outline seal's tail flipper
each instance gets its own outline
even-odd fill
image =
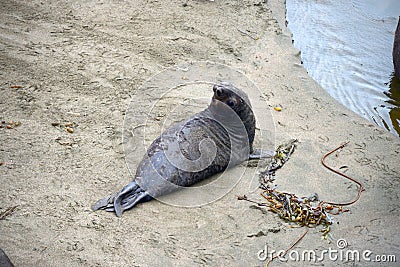
[[[97,211],[95,210],[103,209],[107,211],[114,211],[119,218],[121,216],[123,211],[127,210],[133,207],[138,203],[148,201],[152,199],[150,195],[136,184],[136,182],[132,181],[117,193],[105,198],[98,201],[92,206],[92,210]]]

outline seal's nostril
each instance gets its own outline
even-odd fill
[[[220,88],[217,88],[216,91],[217,96],[220,97],[222,96],[223,92],[224,91]]]

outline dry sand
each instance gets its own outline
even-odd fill
[[[234,189],[220,200],[198,208],[180,208],[154,201],[141,205],[118,218],[112,213],[91,211],[90,206],[98,199],[121,188],[132,178],[125,164],[121,136],[125,112],[134,94],[134,102],[140,103],[140,85],[148,78],[169,66],[194,61],[207,60],[228,65],[243,72],[258,86],[270,106],[282,105],[282,112],[272,111],[276,133],[276,144],[296,137],[301,143],[292,158],[278,174],[277,181],[281,189],[306,196],[316,191],[323,200],[344,201],[352,199],[356,194],[356,186],[323,168],[319,162],[322,154],[346,140],[350,141],[349,146],[328,161],[334,167],[347,166],[347,174],[360,180],[366,189],[358,203],[350,207],[350,212],[334,217],[340,223],[333,226],[334,238],[346,238],[350,249],[362,251],[368,249],[377,254],[395,254],[400,261],[399,221],[400,139],[375,126],[340,105],[312,80],[302,66],[298,51],[292,47],[290,34],[284,26],[284,3],[276,0],[266,3],[258,0],[228,1],[175,0],[169,1],[34,1],[0,1],[0,117],[2,121],[20,121],[21,125],[12,129],[1,128],[0,165],[0,212],[18,204],[14,213],[0,221],[0,245],[17,266],[200,266],[260,266],[265,264],[257,258],[257,253],[267,245],[274,250],[284,249],[302,233],[304,229],[291,228],[273,214],[236,199],[236,195],[246,194],[253,199],[261,200],[258,192],[249,189],[249,178],[245,175]],[[337,246],[320,240],[319,230],[312,230],[296,248],[321,250]],[[334,262],[327,259],[315,266],[373,266],[372,263]],[[62,125],[71,121],[74,133],[68,133]],[[251,37],[237,30],[251,31]],[[146,113],[138,106],[138,113]],[[61,126],[51,126],[58,121]]]

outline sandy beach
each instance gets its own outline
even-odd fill
[[[237,196],[246,194],[251,199],[263,201],[252,175],[245,173],[231,191],[222,198],[209,204],[194,208],[186,208],[153,201],[139,205],[118,218],[113,213],[91,210],[91,205],[99,199],[118,190],[133,178],[126,165],[122,136],[124,129],[124,117],[129,107],[137,114],[147,114],[146,100],[153,95],[142,87],[144,82],[164,70],[176,65],[207,61],[227,66],[242,73],[257,86],[269,110],[256,109],[256,117],[260,124],[272,121],[273,139],[269,142],[276,145],[293,138],[299,140],[298,148],[284,167],[277,173],[276,182],[281,190],[304,196],[316,193],[326,201],[350,201],[357,195],[357,188],[355,184],[325,169],[320,162],[322,155],[345,141],[350,144],[327,160],[330,165],[361,181],[365,188],[360,201],[349,207],[350,211],[336,216],[332,231],[334,239],[346,239],[349,250],[372,251],[372,255],[395,255],[400,262],[399,212],[400,186],[400,139],[367,121],[338,103],[310,78],[301,64],[300,54],[292,45],[291,34],[285,27],[285,8],[283,0],[262,1],[256,0],[101,1],[0,1],[0,120],[5,122],[0,129],[0,214],[17,205],[13,212],[0,221],[0,246],[17,266],[265,266],[265,261],[258,259],[258,253],[266,247],[276,250],[285,249],[304,232],[304,228],[293,228],[271,212],[246,202],[237,200]],[[329,248],[337,249],[336,243],[323,240],[318,228],[311,230],[295,248],[299,251],[310,250],[320,252]],[[334,260],[326,259],[306,264],[316,266],[376,266],[375,262]],[[172,103],[167,101],[159,117],[150,117],[150,122],[159,123]],[[305,266],[303,262],[282,263],[275,260],[270,266]],[[187,113],[178,112],[173,120],[179,121],[188,117]],[[135,159],[140,160],[143,154],[141,148],[133,151]],[[232,176],[246,167],[241,165],[232,170]],[[259,131],[255,143],[261,145]],[[195,108],[205,108],[200,101]],[[274,111],[274,106],[281,106],[281,111]],[[149,141],[156,131],[150,131]],[[381,266],[396,266],[395,262]],[[200,95],[208,99],[210,94]]]

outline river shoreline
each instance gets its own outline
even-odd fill
[[[395,1],[378,2],[358,0],[344,2],[328,1],[322,2],[292,1],[288,0],[286,4],[286,13],[287,27],[291,30],[295,47],[300,50],[303,64],[310,76],[335,99],[349,109],[379,126],[391,132],[396,136],[400,135],[398,117],[399,105],[395,94],[391,94],[390,91],[399,91],[390,83],[394,74],[392,54],[395,30],[398,20],[396,13],[400,13],[400,4]],[[356,31],[348,25],[358,25]]]

